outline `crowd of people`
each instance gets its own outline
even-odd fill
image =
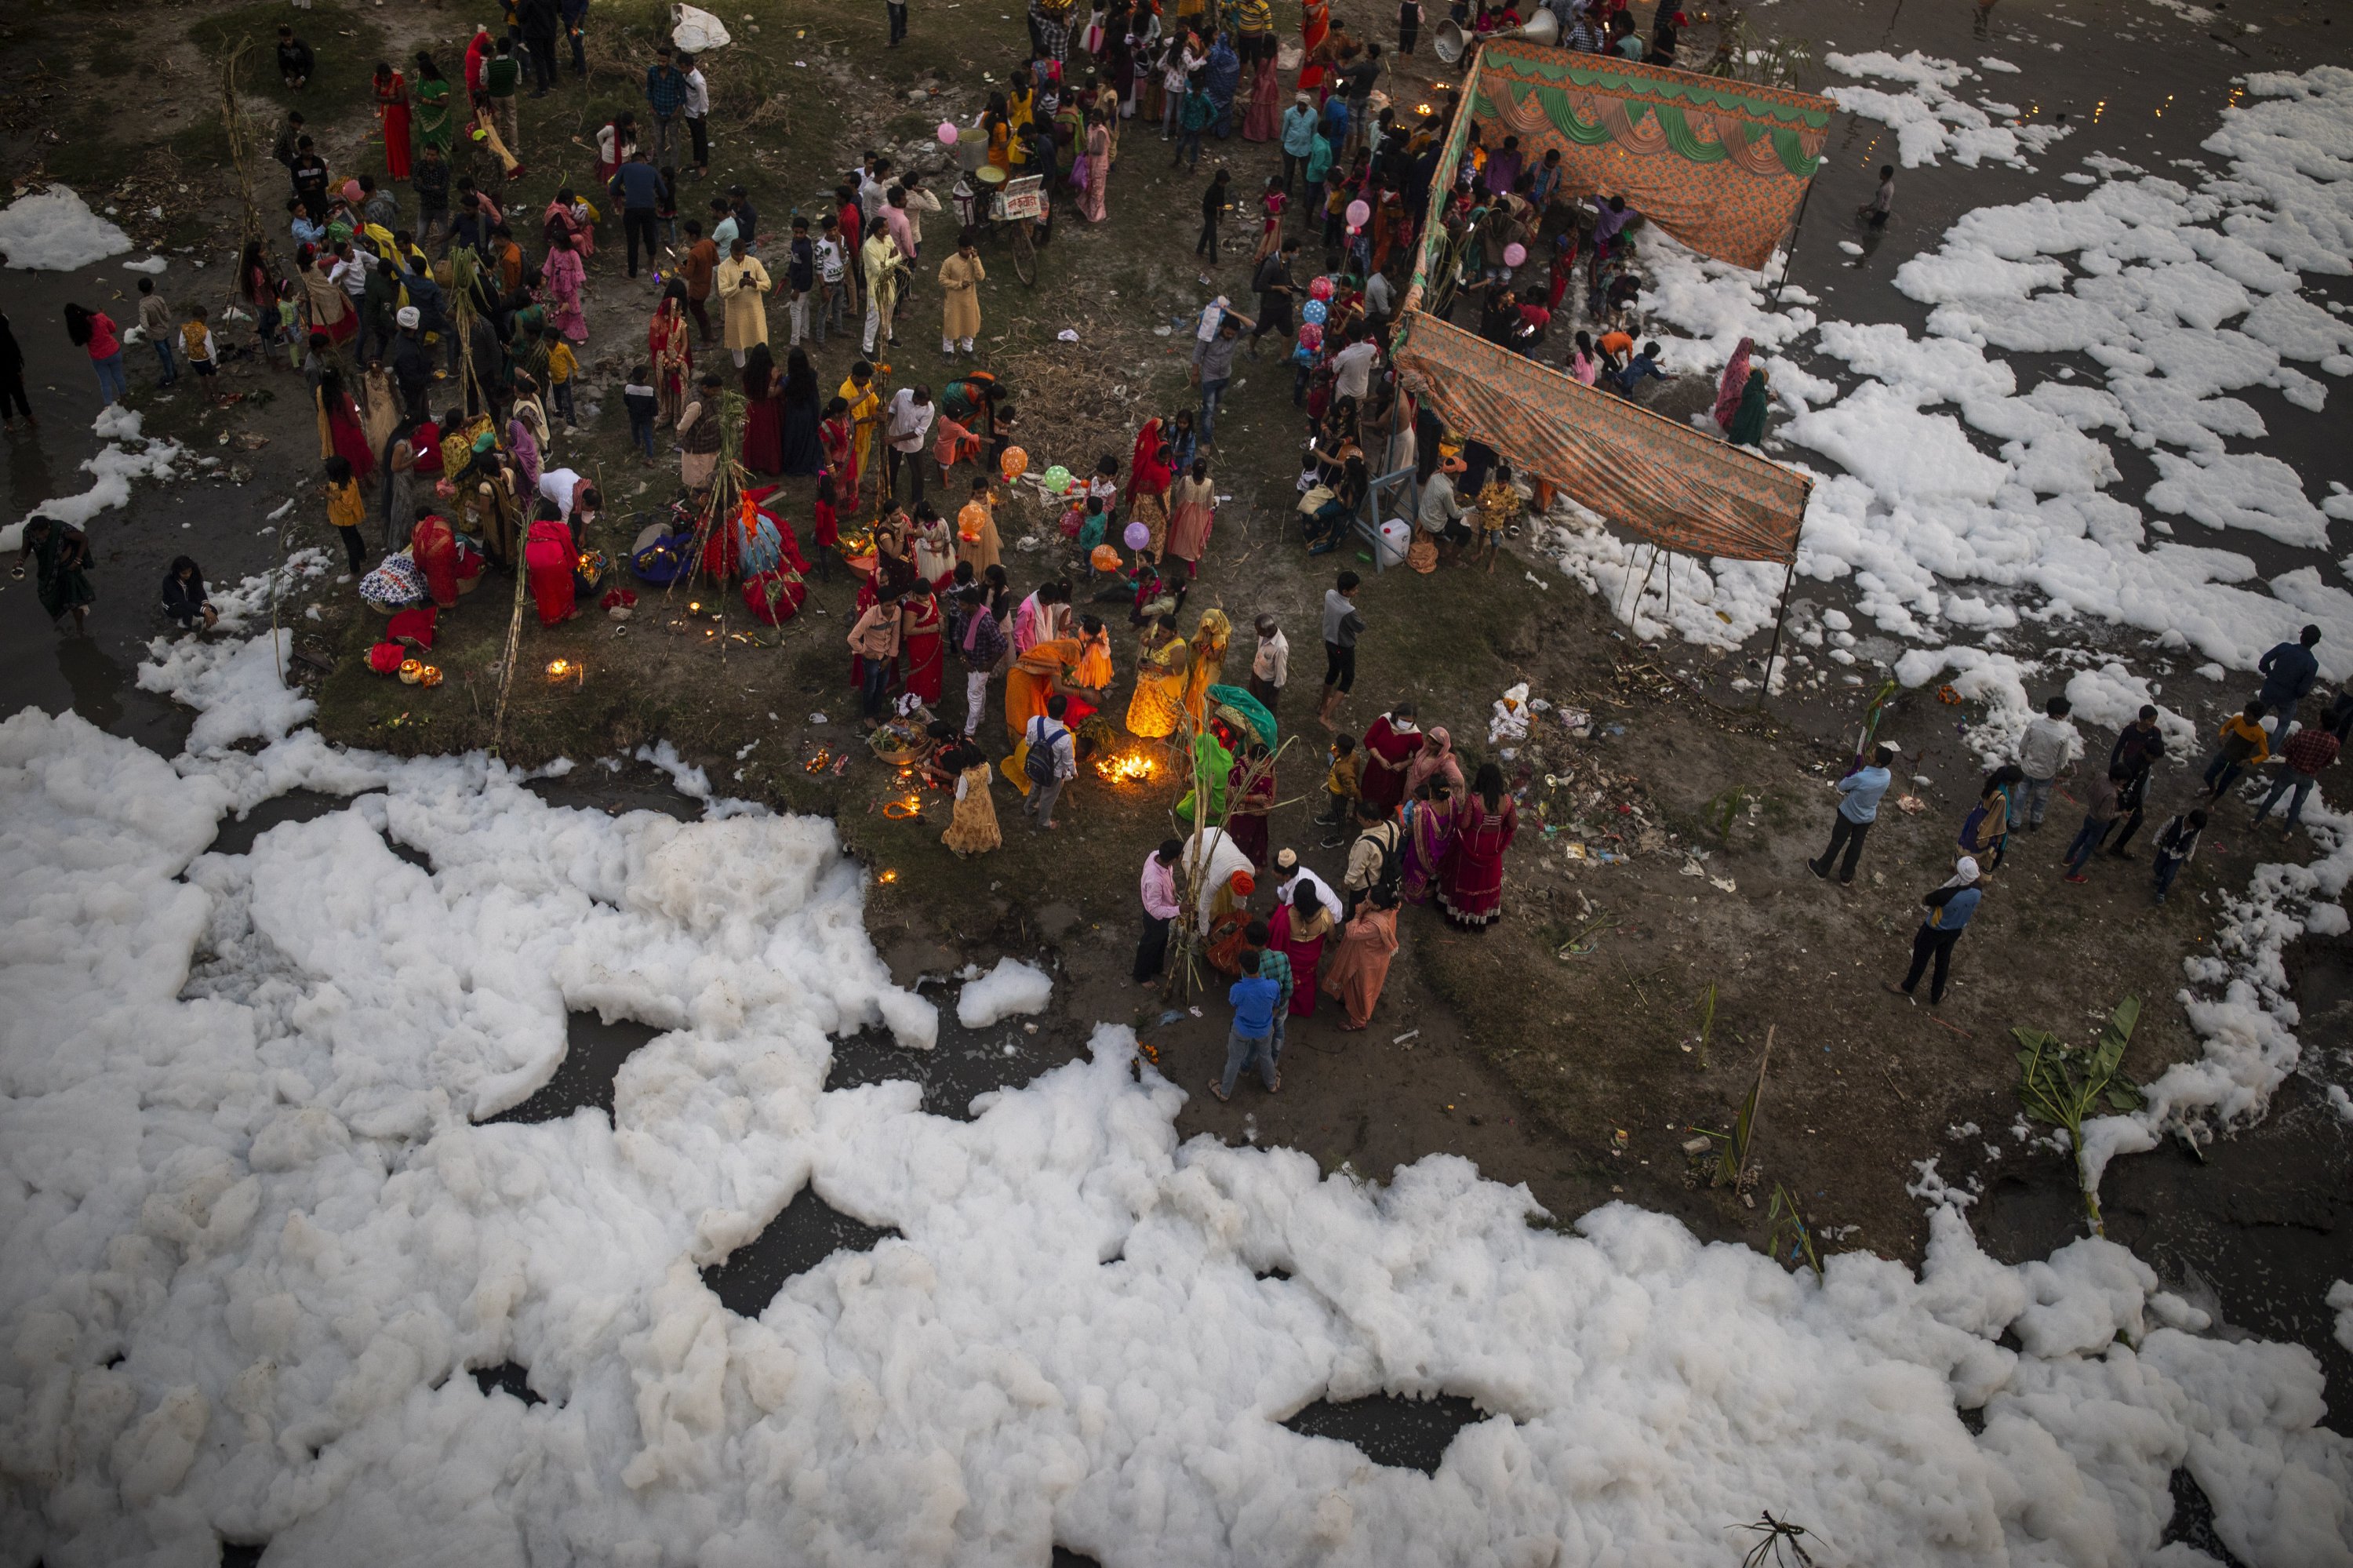
[[[2066,885],[2086,885],[2094,855],[2123,862],[2137,859],[2128,847],[2146,821],[2155,765],[2168,754],[2157,706],[2145,705],[2111,743],[2105,765],[2084,768],[2085,748],[2066,696],[2055,694],[2023,729],[2014,758],[1988,772],[1957,833],[1954,873],[1922,899],[1928,912],[1915,936],[1911,965],[1902,982],[1887,981],[1888,991],[1911,998],[1926,975],[1931,1006],[1942,1003],[1955,948],[2018,835],[2041,832],[2059,786],[2083,777],[2084,817],[2058,861],[2057,874]],[[2249,772],[2274,760],[2281,766],[2252,815],[2251,831],[2286,799],[2282,835],[2297,828],[2307,799],[2353,730],[2353,685],[2340,688],[2312,725],[2299,722],[2303,705],[2317,688],[2319,627],[2306,626],[2295,641],[2276,644],[2257,662],[2262,682],[2255,696],[2219,726],[2192,800],[2166,818],[2151,837],[2151,895],[2155,905],[2166,903],[2223,800]],[[1827,846],[1807,867],[1818,878],[1852,884],[1865,842],[1893,781],[1898,746],[1876,742],[1834,786],[1840,794]]]

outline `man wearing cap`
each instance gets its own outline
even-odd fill
[[[1311,94],[1303,91],[1295,94],[1293,105],[1282,115],[1279,135],[1282,151],[1282,178],[1285,196],[1290,196],[1294,175],[1304,166],[1314,144],[1319,119]]]
[[[1883,744],[1875,747],[1868,764],[1836,782],[1834,787],[1843,797],[1835,811],[1830,844],[1818,859],[1808,862],[1808,869],[1819,879],[1827,879],[1831,863],[1845,850],[1838,878],[1842,887],[1852,883],[1864,841],[1893,777],[1889,766],[1896,753],[1895,746]]]
[[[417,306],[401,306],[396,314],[397,332],[389,354],[389,365],[407,410],[412,416],[422,417],[427,412],[427,398],[433,377],[432,359],[424,344],[420,329],[422,313]]]
[[[1343,906],[1342,902],[1318,874],[1303,865],[1295,850],[1287,847],[1278,852],[1275,862],[1278,876],[1274,890],[1277,903],[1290,905],[1297,889],[1303,886],[1314,890],[1323,908],[1337,913]]]

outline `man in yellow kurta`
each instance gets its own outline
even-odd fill
[[[880,488],[881,477],[870,461],[875,430],[881,421],[882,407],[871,366],[862,360],[853,364],[849,376],[838,389],[838,394],[848,406],[847,412],[853,427],[852,448],[857,481],[846,501],[849,508],[854,511],[870,477]]]
[[[731,242],[729,258],[717,267],[714,288],[723,305],[723,343],[739,369],[744,363],[750,347],[768,342],[766,297],[773,285],[760,260],[749,255],[742,238]]]
[[[868,303],[862,344],[865,355],[874,355],[881,342],[895,342],[895,329],[892,319],[905,267],[903,254],[888,231],[878,226],[869,233],[860,249],[868,292]]]
[[[975,342],[981,323],[976,287],[987,276],[969,235],[942,264],[937,276],[943,289],[943,355],[953,356],[960,348],[965,355],[975,354]]]

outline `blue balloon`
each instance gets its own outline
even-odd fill
[[[1302,307],[1302,318],[1310,323],[1322,324],[1327,320],[1329,312],[1327,303],[1324,301],[1310,299]]]

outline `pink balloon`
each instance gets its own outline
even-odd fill
[[[1132,521],[1124,528],[1123,537],[1130,551],[1141,551],[1147,547],[1150,542],[1151,534],[1148,524],[1139,521]]]
[[[1345,211],[1346,223],[1352,228],[1361,228],[1368,220],[1372,211],[1365,201],[1359,199],[1351,202]]]
[[[1504,251],[1504,259],[1509,267],[1516,268],[1525,260],[1526,253],[1525,247],[1517,242],[1507,244]]]
[[[1327,276],[1318,276],[1310,283],[1309,290],[1311,297],[1317,300],[1330,300],[1335,291],[1331,279]]]
[[[951,146],[956,144],[959,139],[958,127],[952,122],[943,122],[937,128],[937,138],[942,144]]]

